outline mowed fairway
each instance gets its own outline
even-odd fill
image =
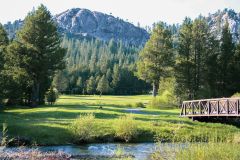
[[[137,123],[140,130],[138,138],[136,142],[154,141],[155,134],[169,141],[183,141],[182,137],[186,136],[194,142],[194,138],[198,138],[205,135],[203,132],[207,135],[210,133],[218,133],[223,135],[226,133],[235,133],[239,131],[237,127],[222,124],[194,122],[188,119],[183,118],[179,118],[180,109],[167,109],[161,110],[145,108],[138,112],[130,113],[129,108],[137,102],[141,102],[146,104],[153,98],[149,95],[133,96],[79,96],[61,96],[55,105],[51,106],[46,105],[35,108],[21,107],[10,107],[0,112],[0,123],[6,122],[8,125],[9,134],[15,137],[18,136],[28,138],[40,145],[53,145],[68,144],[73,142],[73,137],[69,129],[70,124],[81,114],[88,113],[93,113],[97,120],[98,132],[96,133],[96,137],[114,137],[114,128],[117,124],[116,121],[121,115],[132,114]],[[99,109],[99,105],[104,108]]]

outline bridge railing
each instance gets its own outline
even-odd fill
[[[203,99],[199,100],[183,101],[181,109],[181,113],[180,115],[184,117],[205,116],[240,116],[239,113],[240,109],[239,106],[240,102],[240,98],[219,98],[217,99]]]

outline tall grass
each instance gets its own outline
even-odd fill
[[[8,138],[7,131],[8,133],[7,124],[5,123],[3,123],[2,133],[1,140],[1,146],[7,146],[8,144]]]
[[[9,138],[8,133],[8,124],[7,123],[3,123],[2,134],[1,136],[0,134],[0,146],[8,146],[10,142],[11,143],[14,139],[15,138]]]
[[[165,159],[172,160],[239,160],[240,158],[240,154],[239,150],[240,148],[240,144],[226,143],[200,143],[196,144],[192,143],[190,143],[184,146],[180,146],[177,148],[163,147],[155,152],[151,154],[150,159],[153,160],[161,160]]]
[[[96,131],[96,124],[95,115],[94,117],[93,113],[88,113],[86,114],[82,114],[76,119],[74,121],[70,127],[70,130],[73,134],[76,142],[90,142],[94,139]]]
[[[206,144],[200,143],[202,144],[189,144],[189,146],[185,149],[177,151],[176,155],[176,159],[179,160],[184,160],[182,159],[191,160],[239,160],[240,158],[240,154],[239,150],[240,148],[240,144],[226,143],[210,143]]]
[[[118,137],[120,139],[126,141],[124,142],[128,142],[136,138],[137,138],[138,130],[138,125],[136,121],[134,119],[132,115],[128,114],[129,115],[121,116],[116,122],[115,129],[115,133],[116,137]]]
[[[240,154],[239,149],[240,151],[239,137],[238,139],[239,134],[238,133],[232,134],[234,133],[226,133],[228,132],[222,133],[216,132],[211,134],[203,131],[204,132],[198,134],[197,139],[186,139],[186,143],[174,143],[175,147],[172,147],[164,145],[160,142],[154,153],[151,154],[150,159],[155,160],[161,160],[165,159],[172,160],[227,160],[236,160],[240,159]]]

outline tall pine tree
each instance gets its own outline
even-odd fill
[[[45,6],[41,5],[34,11],[30,12],[24,21],[24,25],[21,30],[17,34],[17,41],[25,46],[27,49],[24,59],[27,61],[25,65],[23,60],[23,64],[18,67],[23,68],[27,71],[28,75],[32,81],[31,89],[30,94],[30,100],[31,106],[36,106],[36,105],[44,103],[44,97],[46,92],[51,84],[52,78],[56,70],[64,68],[64,63],[63,58],[66,50],[60,47],[61,40],[59,35],[57,31],[57,27],[50,13]],[[15,52],[17,57],[19,53]]]
[[[178,53],[175,69],[175,74],[177,85],[176,89],[176,93],[182,98],[191,99],[193,94],[194,88],[193,84],[194,76],[193,72],[194,64],[194,56],[192,50],[192,43],[193,37],[192,33],[193,23],[191,19],[190,18],[186,18],[183,23],[181,27],[179,32]]]
[[[0,96],[0,102],[1,104],[2,100],[4,97],[5,96],[3,92],[4,88],[4,83],[5,85],[4,81],[3,74],[2,70],[3,72],[4,62],[5,64],[4,57],[4,56],[6,52],[6,48],[9,42],[6,31],[4,29],[1,23],[0,25],[0,91],[1,89]]]
[[[153,88],[153,96],[155,97],[157,93],[159,86],[160,78],[164,78],[169,76],[169,73],[174,63],[173,45],[172,44],[171,32],[162,24],[157,24],[155,28],[154,28],[151,36],[149,40],[141,52],[137,66],[138,70],[137,74],[140,79],[147,81],[147,82],[152,84]]]
[[[221,95],[224,96],[229,96],[232,94],[231,91],[231,76],[233,72],[232,73],[231,69],[233,65],[231,61],[234,55],[234,44],[232,39],[232,35],[230,31],[228,22],[226,22],[224,26],[222,31],[221,44],[220,49],[221,49],[219,57],[219,65],[220,71],[219,69],[220,75],[219,80]]]

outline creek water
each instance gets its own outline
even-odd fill
[[[88,155],[108,155],[110,156],[115,154],[117,150],[121,150],[124,154],[132,155],[138,160],[143,160],[148,159],[149,155],[158,149],[158,150],[165,147],[171,148],[173,149],[182,146],[183,144],[166,143],[159,145],[160,144],[150,143],[139,143],[135,144],[117,143],[103,143],[101,144],[94,144],[78,145],[74,145],[54,146],[43,146],[35,147],[40,151],[46,152],[51,151],[59,151],[67,153],[73,155],[83,155],[81,154]],[[14,152],[14,150],[19,149],[15,147],[10,147],[12,148],[3,148],[3,151]],[[36,148],[23,147],[25,148],[21,148],[21,149],[26,150],[34,149]]]

